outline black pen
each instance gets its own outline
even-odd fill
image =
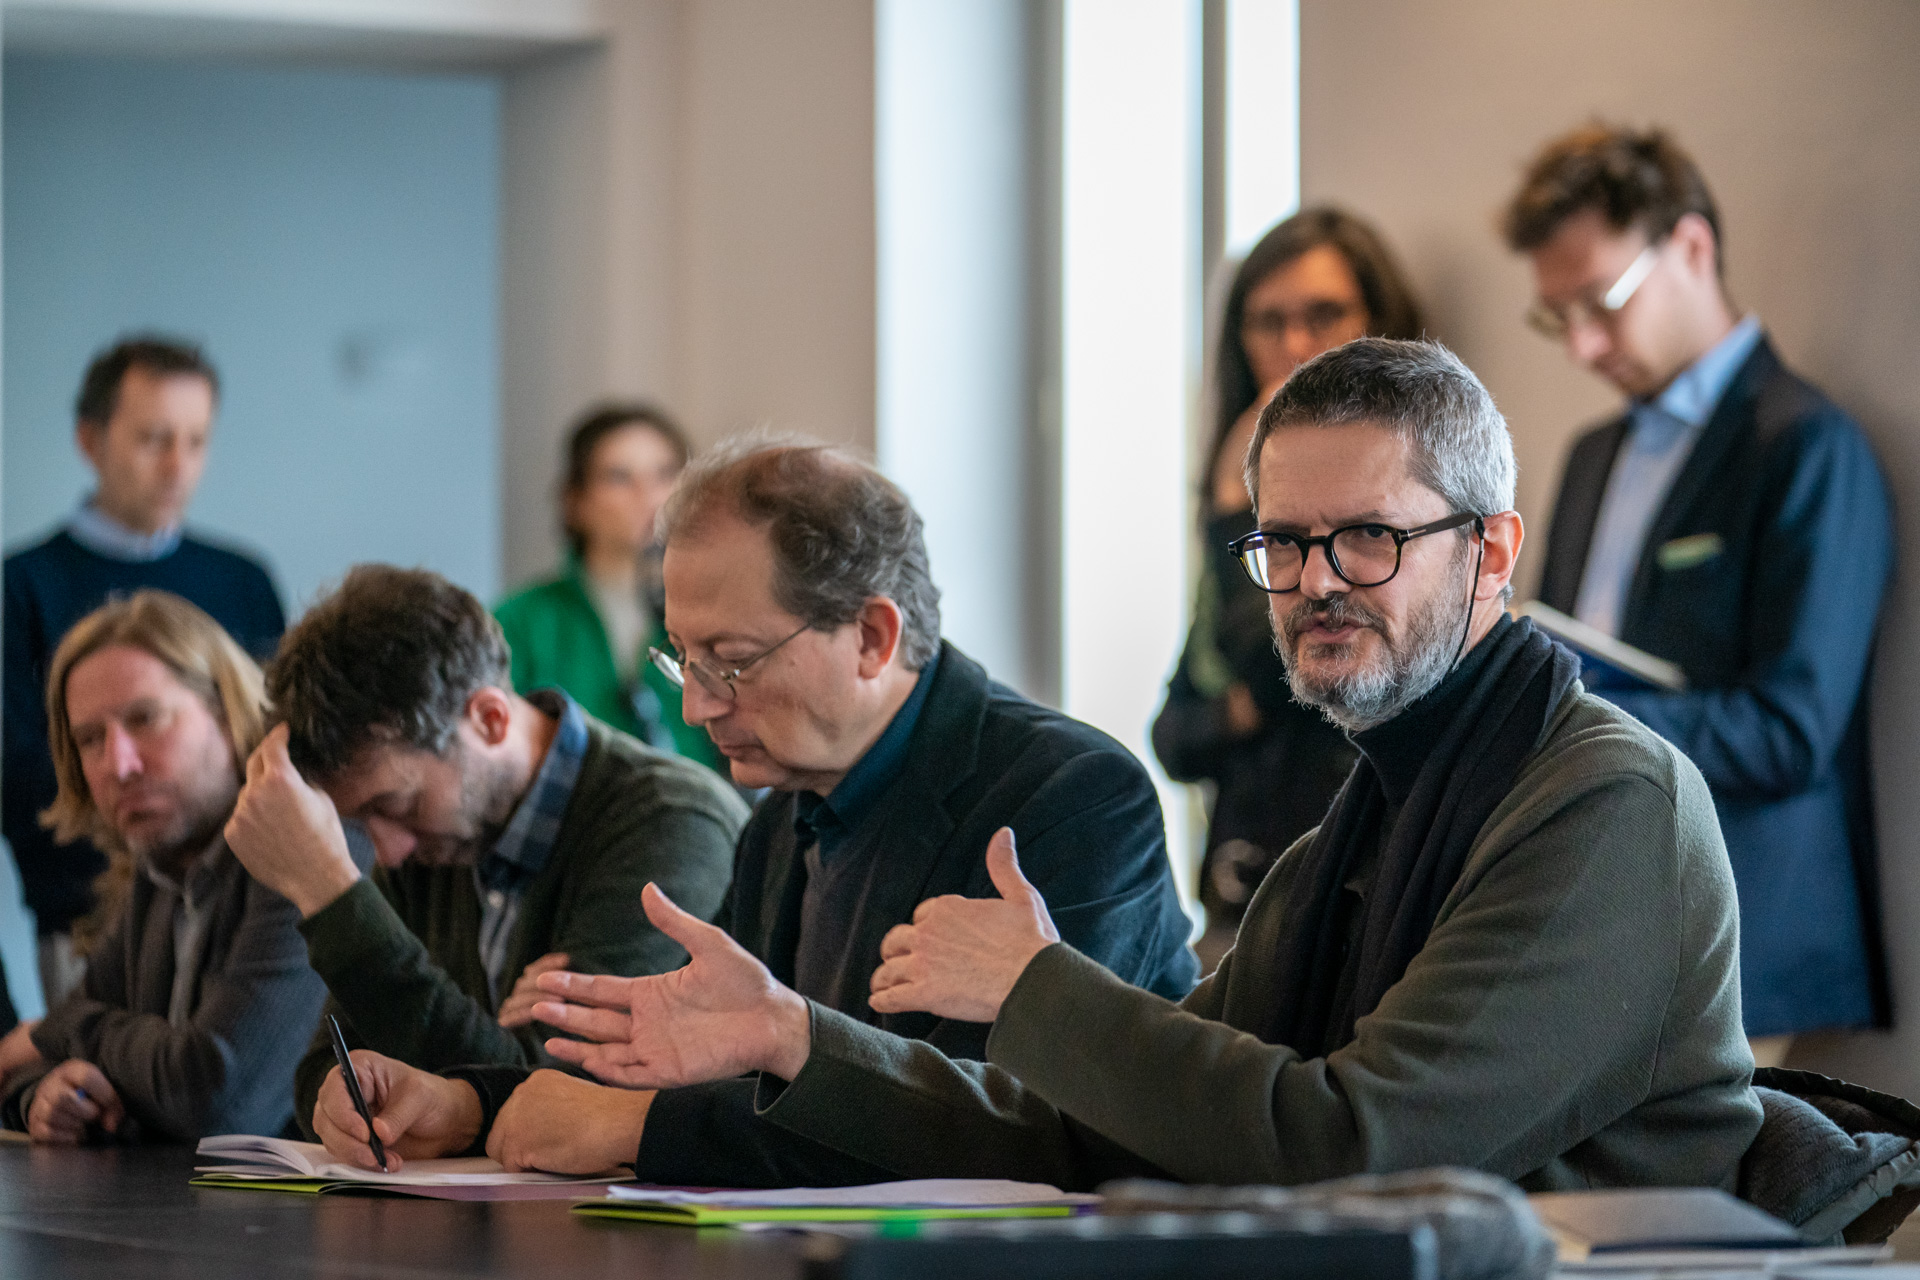
[[[335,1015],[327,1014],[326,1018],[330,1031],[333,1048],[350,1098],[357,1112],[367,1127],[370,1146],[382,1172],[388,1172],[387,1161],[382,1144],[374,1130],[372,1117],[361,1090],[340,1025]]]

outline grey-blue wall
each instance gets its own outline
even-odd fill
[[[14,56],[4,66],[4,451],[0,455],[0,531],[10,549],[54,526],[88,487],[89,475],[73,446],[71,402],[87,357],[122,331],[153,326],[202,340],[221,371],[226,388],[206,477],[188,523],[255,547],[270,563],[291,614],[358,560],[430,566],[490,600],[500,587],[498,331],[499,86],[492,78],[365,74],[278,68]],[[0,874],[0,942],[19,990],[19,936],[10,859]]]

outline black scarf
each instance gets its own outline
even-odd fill
[[[1503,618],[1437,687],[1392,721],[1353,736],[1361,755],[1310,845],[1302,851],[1295,892],[1284,905],[1276,977],[1278,998],[1263,1040],[1293,1048],[1305,1058],[1321,1057],[1353,1040],[1355,1021],[1373,1010],[1423,946],[1480,830],[1506,796],[1579,670],[1578,658],[1527,621]],[[1349,917],[1342,907],[1345,885],[1362,859],[1375,847],[1381,848],[1357,942],[1348,953]],[[1391,802],[1401,806],[1382,846],[1380,824]]]

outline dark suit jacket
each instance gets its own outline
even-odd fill
[[[1003,825],[1015,830],[1023,873],[1043,894],[1062,939],[1127,982],[1180,1000],[1199,976],[1168,862],[1159,799],[1141,762],[1105,734],[990,681],[984,669],[947,643],[899,774],[836,856],[854,857],[856,843],[881,847],[887,874],[877,877],[856,927],[858,968],[833,985],[865,996],[883,936],[927,898],[948,894],[996,897],[983,857],[991,836]],[[744,1186],[829,1185],[882,1179],[880,1171],[759,1119],[754,1106],[754,1077],[661,1092],[652,1104],[635,1168],[641,1180],[663,1184]],[[732,885],[715,921],[785,982],[793,983],[806,872],[795,824],[796,795],[776,792],[759,805],[741,837]],[[938,1019],[929,1014],[877,1015],[861,999],[838,1011],[904,1037],[926,1041],[951,1057],[984,1059],[989,1025]],[[480,1092],[488,1121],[523,1072],[458,1070]]]
[[[1746,1028],[1750,1036],[1890,1023],[1890,1009],[1880,927],[1867,752],[1867,680],[1878,615],[1893,563],[1893,532],[1885,480],[1868,442],[1848,414],[1786,368],[1763,340],[1734,378],[1653,521],[1624,605],[1621,640],[1681,665],[1690,686],[1681,693],[1599,690],[1688,754],[1711,788],[1738,885],[1742,931],[1741,965]],[[1587,432],[1573,446],[1551,522],[1541,598],[1572,613],[1607,480],[1629,424],[1624,417]]]

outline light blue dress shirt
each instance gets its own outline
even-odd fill
[[[183,528],[177,524],[148,535],[138,533],[101,512],[88,497],[75,511],[66,522],[66,531],[80,545],[98,555],[125,562],[144,563],[160,560],[170,555],[180,546]]]
[[[1578,619],[1618,638],[1624,606],[1650,527],[1697,441],[1733,379],[1763,337],[1759,318],[1749,314],[1651,401],[1637,401],[1630,407],[1631,427],[1615,459],[1597,517],[1575,607]]]

